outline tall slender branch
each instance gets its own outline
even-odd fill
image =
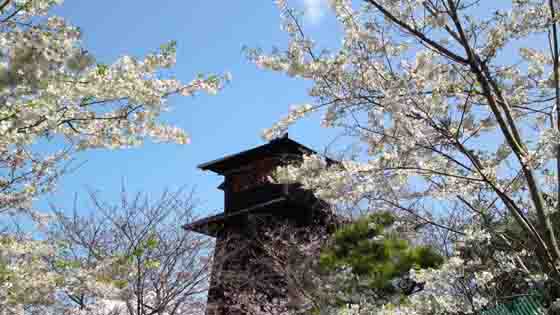
[[[549,218],[545,213],[545,204],[541,193],[539,189],[533,173],[529,168],[524,160],[526,155],[519,133],[507,106],[507,103],[495,81],[491,80],[491,75],[486,66],[482,64],[479,57],[472,48],[466,35],[458,15],[456,7],[453,0],[448,0],[449,9],[449,13],[461,38],[461,42],[467,54],[471,70],[475,73],[477,79],[481,85],[484,95],[489,105],[497,120],[501,130],[516,156],[524,173],[529,189],[530,195],[536,210],[540,224],[544,234],[545,247],[550,255],[551,265],[556,272],[558,277],[560,277],[560,273],[554,266],[556,261],[560,259],[560,251],[552,225]],[[493,95],[497,95],[504,104],[500,106]],[[502,115],[502,109],[506,115],[506,120]]]
[[[554,127],[560,132],[560,89],[559,58],[558,29],[557,28],[556,15],[554,2],[553,0],[549,0],[549,6],[551,11],[552,27],[552,50],[554,82],[555,97],[556,119],[556,126],[552,126]],[[556,149],[556,165],[557,187],[557,196],[556,209],[560,212],[560,145]]]

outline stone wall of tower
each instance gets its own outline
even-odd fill
[[[289,237],[291,241],[303,245],[316,237],[307,233],[327,235],[333,224],[325,220],[325,213],[320,213],[323,219],[316,218],[309,224],[303,225],[285,218],[255,215],[245,218],[243,224],[232,224],[225,228],[222,234],[217,237],[214,264],[212,272],[211,284],[208,297],[207,315],[227,315],[270,314],[266,308],[274,307],[274,303],[279,302],[278,308],[286,308],[294,299],[290,292],[285,274],[278,270],[278,262],[273,259],[286,259],[289,254],[287,247],[277,246],[275,242],[284,237]],[[270,248],[277,251],[273,258],[269,254]]]
[[[247,221],[244,225],[231,225],[216,239],[216,246],[207,306],[207,315],[242,315],[255,313],[248,308],[254,305],[254,301],[255,291],[267,295],[280,297],[281,291],[277,290],[283,286],[273,281],[273,270],[267,268],[266,258],[262,249],[262,242],[267,242],[257,234],[257,229]],[[273,226],[260,226],[258,230],[262,232],[267,228],[273,228]]]

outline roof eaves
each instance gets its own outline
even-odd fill
[[[225,218],[234,217],[240,215],[245,214],[254,210],[260,208],[266,207],[279,202],[287,201],[289,198],[282,196],[284,197],[279,197],[266,202],[262,203],[246,208],[235,211],[231,213],[222,213],[205,218],[196,221],[189,224],[182,225],[183,229],[188,230],[197,231],[200,227],[210,223],[227,219]]]

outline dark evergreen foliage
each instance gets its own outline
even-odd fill
[[[358,286],[368,288],[380,294],[386,294],[390,295],[399,294],[408,295],[422,288],[422,284],[415,283],[407,277],[409,271],[413,268],[436,268],[443,263],[443,259],[432,247],[422,246],[414,246],[407,240],[401,237],[393,229],[395,222],[394,216],[388,212],[379,212],[360,219],[339,229],[334,235],[330,243],[322,252],[320,258],[320,266],[324,272],[334,272],[349,268],[354,278],[348,285],[349,290]]]

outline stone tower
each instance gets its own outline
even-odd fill
[[[250,313],[234,299],[240,292],[245,291],[245,296],[258,293],[271,299],[282,296],[285,292],[282,288],[282,284],[266,266],[252,263],[266,253],[259,249],[258,243],[266,242],[265,231],[281,226],[310,227],[331,222],[329,213],[325,203],[315,197],[311,192],[301,189],[299,184],[277,184],[269,182],[269,175],[278,166],[301,161],[304,154],[316,153],[286,136],[248,150],[199,165],[199,169],[212,171],[224,177],[224,181],[218,188],[224,191],[224,209],[222,213],[202,219],[183,227],[216,238],[216,247],[207,304],[206,315],[229,315]]]

